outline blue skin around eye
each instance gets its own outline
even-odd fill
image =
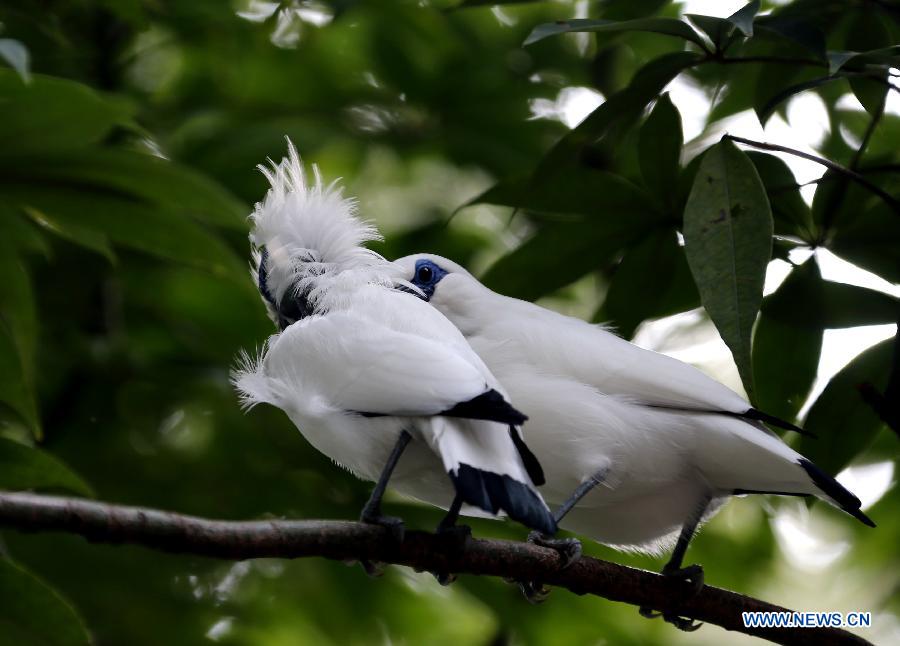
[[[428,301],[432,298],[437,284],[441,279],[449,273],[428,259],[423,259],[416,262],[414,278],[410,281],[425,293],[425,300]],[[431,268],[431,277],[427,280],[421,279],[420,274],[423,267]]]

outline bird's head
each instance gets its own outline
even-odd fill
[[[381,239],[377,229],[358,217],[356,200],[345,198],[336,181],[326,185],[314,164],[310,181],[293,144],[288,139],[288,155],[281,162],[259,167],[271,185],[263,200],[257,204],[249,219],[252,226],[250,237],[253,248],[253,274],[270,316],[281,329],[310,314],[326,310],[333,299],[348,298],[349,289],[365,284],[395,285],[398,280],[397,269],[376,253],[362,246],[367,242]]]
[[[472,314],[470,310],[474,308],[477,297],[488,290],[462,266],[446,258],[432,254],[415,254],[396,260],[394,264],[400,268],[402,277],[421,291],[420,297],[429,302],[462,329],[464,319]]]

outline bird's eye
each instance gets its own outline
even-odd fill
[[[425,265],[419,267],[417,271],[417,280],[423,283],[427,283],[431,281],[434,273],[430,266]]]

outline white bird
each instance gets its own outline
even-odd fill
[[[542,481],[541,467],[522,441],[518,427],[526,418],[510,404],[503,389],[458,331],[443,315],[409,292],[393,288],[400,281],[394,266],[361,244],[378,237],[375,228],[357,218],[355,202],[344,198],[335,184],[324,186],[315,166],[315,181],[309,184],[294,146],[289,144],[289,156],[270,170],[261,166],[272,186],[251,217],[255,278],[268,310],[281,332],[269,338],[257,359],[245,355],[233,380],[247,408],[262,402],[282,408],[314,447],[361,478],[378,482],[360,517],[364,521],[388,526],[402,539],[402,520],[381,515],[381,498],[388,483],[405,494],[450,510],[438,529],[450,531],[463,505],[491,514],[501,512],[531,528],[552,534],[556,529],[554,518],[534,486]]]
[[[860,501],[840,484],[779,439],[762,422],[800,431],[797,427],[756,410],[739,395],[686,363],[639,347],[602,328],[531,303],[494,293],[458,264],[436,255],[420,254],[396,260],[404,278],[419,288],[424,298],[452,321],[529,418],[524,436],[544,466],[547,481],[541,492],[550,505],[561,505],[555,516],[560,526],[619,549],[655,553],[676,546],[663,572],[702,585],[702,569],[697,566],[681,567],[685,551],[698,525],[709,518],[732,495],[751,493],[819,496],[870,526],[875,525],[860,509]]]

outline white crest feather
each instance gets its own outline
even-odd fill
[[[256,249],[254,256],[254,276],[258,278],[259,250],[264,248],[267,253],[267,285],[277,303],[290,288],[293,294],[303,293],[314,307],[320,306],[325,298],[341,298],[342,286],[366,284],[407,284],[395,267],[374,251],[365,248],[363,243],[382,239],[374,224],[359,219],[357,201],[344,197],[337,180],[325,185],[317,166],[312,166],[313,178],[310,182],[294,144],[288,139],[288,155],[277,164],[270,160],[270,168],[260,164],[260,169],[269,181],[270,189],[249,218],[252,224],[250,239]]]

